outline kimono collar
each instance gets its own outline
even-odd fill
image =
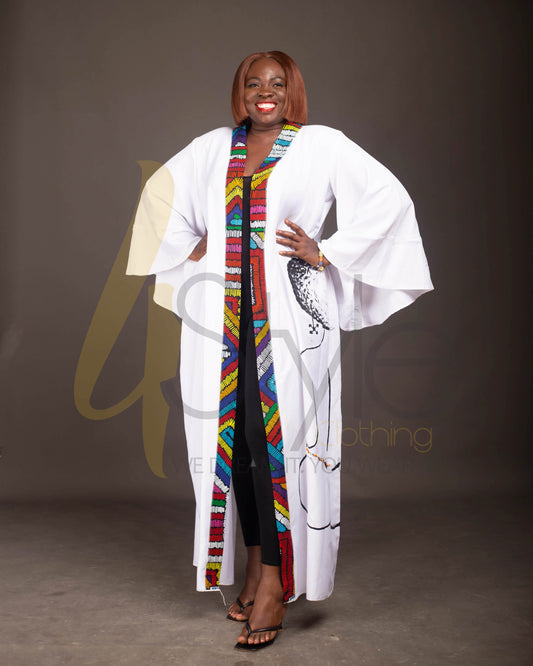
[[[273,145],[269,154],[253,175],[253,182],[261,176],[261,179],[268,176],[275,165],[285,154],[297,132],[301,129],[302,125],[298,123],[290,123],[286,122],[283,126]],[[228,178],[243,178],[247,152],[247,132],[246,125],[242,125],[233,130],[231,147],[230,160],[228,167]],[[264,173],[268,170],[268,174]]]

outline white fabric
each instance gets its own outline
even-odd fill
[[[265,240],[265,268],[274,365],[283,438],[294,559],[295,593],[315,601],[332,594],[340,528],[341,388],[339,329],[352,330],[377,324],[433,288],[411,200],[400,182],[382,165],[338,131],[324,126],[304,126],[296,135],[285,156],[276,164],[267,185],[267,216]],[[225,180],[231,145],[231,128],[220,128],[199,137],[167,162],[146,183],[135,220],[127,274],[156,274],[156,300],[183,318],[180,372],[188,449],[196,503],[194,563],[197,567],[197,590],[204,590],[214,470],[216,457],[222,342],[225,253]],[[331,264],[322,272],[310,271],[303,289],[320,310],[327,329],[298,304],[287,271],[288,258],[280,256],[275,234],[276,228],[283,228],[287,217],[316,239]],[[234,540],[237,511],[232,495],[227,507],[224,555],[220,583],[233,585]],[[335,197],[337,204],[337,231],[329,238],[320,241],[324,219]],[[207,254],[197,263],[186,258],[208,230]]]

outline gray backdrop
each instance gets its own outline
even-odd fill
[[[164,392],[171,405],[163,461],[166,479],[151,472],[143,448],[141,399],[111,418],[97,420],[80,415],[75,406],[73,384],[79,356],[92,317],[134,213],[141,181],[140,160],[163,162],[199,134],[232,122],[229,99],[233,74],[240,60],[252,50],[286,50],[300,65],[307,87],[311,123],[337,127],[391,169],[413,197],[436,290],[380,327],[343,335],[344,494],[351,497],[523,492],[529,479],[528,412],[524,397],[527,301],[524,280],[530,127],[526,44],[527,2],[420,0],[249,2],[90,2],[20,0],[2,3],[2,61],[5,67],[2,179],[4,202],[1,251],[2,341],[1,351],[2,419],[0,495],[3,499],[58,498],[191,498],[177,382],[165,381]],[[144,375],[148,278],[99,378],[91,401],[95,408],[111,407],[129,393]],[[123,302],[119,287],[100,324]],[[403,428],[394,447],[391,428]],[[177,324],[163,321],[171,335]]]

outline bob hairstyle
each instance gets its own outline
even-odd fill
[[[244,91],[246,78],[252,63],[263,58],[273,58],[281,65],[285,73],[287,90],[287,108],[286,121],[307,124],[307,102],[305,88],[301,72],[293,59],[283,52],[279,51],[269,51],[267,52],[257,52],[249,55],[242,61],[237,70],[233,82],[231,102],[232,111],[235,122],[239,126],[245,123],[248,118],[244,102]]]

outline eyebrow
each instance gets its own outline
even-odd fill
[[[271,79],[269,80],[278,79],[285,80],[285,77],[281,76],[274,76],[269,78]],[[246,80],[257,79],[258,81],[260,77],[256,76],[249,76],[251,77],[247,77]]]

